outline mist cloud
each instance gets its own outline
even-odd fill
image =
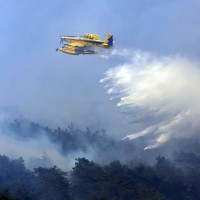
[[[82,157],[86,157],[89,159],[94,159],[96,156],[95,152],[92,148],[88,147],[88,151],[84,151],[80,149],[76,149],[65,153],[63,153],[61,144],[54,142],[49,138],[48,133],[44,130],[38,130],[37,137],[21,137],[19,133],[15,129],[11,130],[8,125],[11,125],[11,118],[5,118],[4,112],[1,111],[0,126],[0,154],[8,156],[9,158],[16,159],[22,157],[25,163],[26,167],[32,170],[38,167],[51,167],[56,166],[64,170],[70,170],[74,166],[75,158]],[[34,132],[29,130],[30,122],[27,120],[23,119],[22,133],[20,134],[34,135]]]
[[[123,112],[128,120],[140,127],[132,133],[126,136],[125,139],[135,139],[144,136],[148,137],[149,142],[145,149],[154,148],[159,146],[176,138],[187,138],[195,136],[199,134],[200,126],[199,122],[200,112],[199,102],[200,94],[199,86],[200,84],[200,64],[196,61],[179,56],[158,56],[147,52],[135,51],[125,49],[121,51],[115,50],[111,53],[111,55],[123,57],[125,60],[124,64],[111,68],[105,73],[105,77],[100,82],[106,83],[107,93],[111,96],[111,100],[115,100],[121,112]]]

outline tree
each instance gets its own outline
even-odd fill
[[[39,191],[39,195],[41,200],[64,200],[69,199],[70,195],[69,194],[69,190],[70,186],[69,182],[67,178],[67,173],[62,171],[56,167],[55,166],[51,168],[44,168],[40,167],[35,169],[35,174],[38,178],[39,182],[39,187],[40,187]]]
[[[72,191],[74,196],[79,199],[88,199],[90,195],[93,195],[94,193],[101,192],[102,190],[102,184],[101,184],[105,176],[101,167],[97,164],[92,161],[88,161],[87,159],[83,158],[80,158],[76,159],[75,167],[73,169],[71,173],[72,185]]]

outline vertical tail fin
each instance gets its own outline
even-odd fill
[[[114,46],[113,45],[113,35],[112,34],[108,34],[105,39],[104,42],[104,44],[108,45],[110,47]]]

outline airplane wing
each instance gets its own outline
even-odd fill
[[[80,47],[84,47],[85,45],[75,42],[73,42],[69,44],[71,45],[69,46]]]

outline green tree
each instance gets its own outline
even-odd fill
[[[62,171],[56,167],[55,166],[51,168],[44,168],[40,167],[35,169],[35,174],[38,178],[39,182],[39,186],[40,188],[38,192],[41,200],[65,200],[70,198],[69,191],[70,186],[69,182],[67,178],[67,173]]]

